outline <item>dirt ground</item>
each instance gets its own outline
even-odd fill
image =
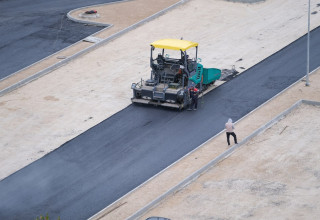
[[[178,38],[182,36],[187,39],[199,42],[199,55],[202,59],[205,67],[213,67],[229,69],[234,65],[240,71],[257,63],[306,33],[305,25],[307,8],[306,4],[298,0],[293,1],[283,1],[269,0],[264,2],[253,4],[234,3],[220,0],[213,0],[211,5],[206,0],[188,1],[182,5],[93,51],[82,56],[35,81],[10,93],[0,97],[0,115],[2,119],[0,130],[1,139],[0,172],[0,180],[36,160],[130,104],[131,92],[130,87],[131,83],[139,81],[141,77],[145,78],[149,76],[149,43],[162,38]],[[312,29],[320,24],[319,13],[311,16]],[[312,11],[319,10],[318,6],[313,2]],[[133,9],[142,9],[129,6]]]
[[[95,35],[97,37],[104,39],[111,35],[148,17],[154,14],[159,11],[171,6],[180,0],[161,0],[163,1],[155,0],[130,0],[128,1],[124,1],[117,3],[113,3],[105,5],[102,5],[75,10],[70,14],[73,18],[85,21],[90,21],[113,25],[112,27],[107,29],[106,30]],[[91,9],[95,9],[100,16],[96,18],[83,18],[81,15],[86,11]]]
[[[181,38],[199,42],[199,55],[202,59],[205,67],[215,67],[223,69],[231,69],[233,65],[240,72],[248,68],[284,47],[306,33],[307,9],[307,3],[298,0],[286,1],[268,0],[253,4],[247,4],[218,0],[211,0],[209,5],[207,0],[190,0],[161,16],[129,32],[91,52],[84,55],[43,77],[0,98],[0,115],[1,119],[0,134],[0,179],[2,179],[55,149],[76,136],[109,117],[130,104],[131,92],[130,87],[131,83],[149,76],[149,43],[162,38]],[[216,137],[210,145],[203,146],[193,154],[190,161],[184,162],[190,155],[163,173],[150,185],[146,185],[136,194],[132,194],[107,209],[108,214],[104,213],[105,219],[124,219],[165,191],[169,187],[174,185],[218,155],[226,149],[224,135]],[[320,73],[318,72],[311,77],[311,87],[304,87],[302,82],[283,98],[279,97],[268,106],[258,110],[249,120],[243,120],[237,124],[239,140],[247,135],[301,98],[319,101],[320,93]],[[311,15],[311,27],[314,28],[320,25],[319,12]],[[317,2],[312,1],[311,11],[320,11]],[[131,10],[141,10],[141,6],[130,5]]]
[[[171,219],[317,219],[320,214],[320,139],[319,133],[320,129],[320,106],[313,106],[303,104],[296,109],[283,119],[261,134],[257,136],[237,150],[234,154],[213,167],[192,183],[166,199],[141,219],[145,219],[149,216],[164,216]]]
[[[38,80],[29,84],[29,88],[20,88],[10,94],[0,97],[0,115],[3,119],[0,125],[0,149],[2,153],[0,156],[0,180],[43,156],[101,121],[127,106],[120,103],[102,109],[98,120],[96,114],[91,114],[93,105],[99,108],[103,96],[103,102],[108,103],[108,99],[102,94],[94,88],[88,90],[89,85],[86,79],[93,77],[101,78],[97,75],[102,74],[106,76],[110,73],[105,65],[100,65],[99,60],[86,60],[78,66],[73,76],[68,73],[73,71],[73,67],[66,71],[62,69],[61,75],[52,78],[45,76]],[[159,2],[155,0],[136,0],[134,1],[126,1],[115,4],[108,4],[103,7],[94,7],[100,11],[101,18],[98,22],[112,24],[112,27],[93,35],[101,39],[105,39],[121,30],[170,6],[180,0],[165,0]],[[91,43],[81,41],[15,74],[0,82],[0,90],[16,83],[60,61],[57,57],[68,57],[91,46]],[[85,115],[81,116],[74,113],[86,105],[84,112],[79,113]],[[82,90],[85,94],[80,93],[75,100],[70,93],[77,93]],[[93,103],[87,102],[94,96],[96,100]],[[88,69],[80,70],[84,66],[94,69],[92,70]],[[95,71],[97,66],[101,68],[98,73]],[[86,10],[75,10],[76,14]],[[98,90],[106,86],[102,83]],[[75,106],[68,110],[68,105]],[[117,90],[118,95],[124,92]],[[109,113],[109,108],[115,109]],[[83,82],[81,85],[78,84],[79,80]],[[104,52],[102,59],[106,59]],[[69,82],[60,82],[66,79]],[[130,17],[127,16],[130,10]],[[55,74],[54,70],[51,74]],[[82,122],[79,116],[83,119]]]
[[[224,131],[222,133],[213,138],[193,152],[192,152],[140,187],[136,190],[128,194],[96,215],[91,219],[126,219],[165,193],[173,188],[189,176],[203,167],[228,149]],[[310,80],[311,86],[306,88],[304,80],[299,82],[241,120],[237,122],[235,131],[238,137],[238,142],[247,137],[260,127],[268,122],[300,100],[303,99],[316,101],[320,102],[320,69],[311,75]],[[316,137],[320,130],[318,124],[320,123],[319,110],[314,113],[310,114],[310,118],[307,123],[314,121],[315,125],[314,132],[311,132],[306,140],[306,144],[304,144],[304,135],[294,133],[298,129],[287,129],[294,125],[289,125],[281,135],[282,138],[281,143],[275,146],[285,146],[289,147],[294,141],[301,147],[308,147],[309,136]],[[157,208],[138,219],[144,219],[152,215],[170,217],[173,219],[192,219],[190,216],[178,217],[172,213],[179,210],[172,211],[176,196],[170,196],[172,203],[163,202],[165,209],[157,209]],[[202,203],[204,207],[207,205],[207,209],[211,209],[211,200],[202,202],[198,201],[200,207]],[[264,158],[256,156],[251,156],[251,163],[258,162]],[[248,157],[251,155],[251,150],[247,150],[247,147],[243,147],[238,151],[244,151]],[[254,145],[264,139],[262,138],[255,142],[250,142],[249,145]],[[318,136],[311,141],[317,146]],[[283,153],[284,157],[290,156],[292,152],[288,152],[288,156]],[[303,131],[310,131],[308,125]],[[202,211],[194,209],[195,214]],[[266,171],[261,169],[261,176]],[[296,139],[291,140],[291,138],[297,135]],[[290,137],[287,137],[287,132],[290,132]],[[199,217],[193,219],[207,219]],[[229,174],[232,180],[233,174]],[[188,213],[185,209],[181,211]],[[267,163],[272,164],[273,160]],[[235,219],[231,217],[225,219]],[[237,166],[236,162],[233,167]],[[319,170],[319,167],[314,168]]]
[[[116,4],[108,4],[108,6],[95,6],[94,9],[98,9],[101,17],[94,21],[98,22],[108,24],[113,26],[91,35],[103,40],[143,19],[148,17],[166,8],[179,1],[180,0],[166,0],[162,1],[150,0],[130,0],[128,1],[120,2]],[[40,61],[29,66],[13,74],[4,80],[0,80],[0,91],[31,76],[40,71],[62,61],[59,57],[70,57],[75,54],[92,46],[92,43],[84,41],[80,41],[52,55],[45,58]],[[79,14],[86,10],[79,9],[73,12],[75,18],[77,19]],[[90,6],[87,10],[92,10]]]

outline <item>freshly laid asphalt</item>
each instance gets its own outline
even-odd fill
[[[23,0],[9,0],[11,1],[0,0],[0,31],[1,35],[0,48],[0,80],[11,74],[38,61],[102,29],[103,27],[89,26],[71,21],[67,19],[66,15],[70,10],[89,5],[112,2],[118,1],[116,0],[90,0],[90,2],[83,0],[61,0],[45,1]]]
[[[306,37],[304,36],[280,51],[207,94],[204,98],[204,104],[196,111],[180,111],[137,105],[131,105],[65,144],[56,150],[21,170],[4,179],[0,183],[0,219],[33,219],[43,213],[49,213],[50,219],[55,219],[59,216],[63,219],[86,219],[124,195],[180,158],[222,130],[226,121],[230,117],[235,121],[239,119],[302,77],[306,74]],[[320,28],[316,28],[311,34],[311,71],[320,65]]]

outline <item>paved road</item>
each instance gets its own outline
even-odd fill
[[[96,213],[168,166],[223,129],[226,121],[230,116],[236,121],[302,77],[306,70],[306,38],[304,37],[263,61],[232,80],[219,87],[205,96],[205,104],[195,112],[184,111],[180,112],[166,109],[132,105],[72,140],[66,143],[56,150],[0,182],[0,219],[31,219],[42,213],[49,213],[54,220],[59,216],[63,219],[85,219]],[[312,32],[311,43],[311,70],[320,65],[320,27]]]
[[[102,3],[113,2],[118,0],[92,0],[89,2],[86,0],[55,0],[51,1],[17,0],[0,0],[0,31],[1,35],[0,48],[0,79],[1,79],[13,73],[74,43],[102,29],[101,27],[89,26],[73,22],[67,19],[66,15],[70,10],[84,6]]]

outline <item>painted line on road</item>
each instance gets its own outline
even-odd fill
[[[40,71],[31,76],[24,79],[0,91],[0,97],[12,91],[33,81],[41,77],[62,66],[84,54],[89,52],[95,49],[124,34],[140,26],[145,23],[150,21],[158,17],[180,5],[190,0],[182,0],[152,15],[126,28],[112,35],[98,43],[91,46],[78,52],[71,56]],[[1,80],[0,81],[17,74],[22,71],[55,55],[58,53],[63,51],[81,42],[81,40],[47,57],[28,66],[20,70]],[[109,26],[97,32],[90,36],[92,36],[106,29],[111,27]],[[119,3],[118,1],[113,3]],[[129,1],[125,0],[123,1]],[[109,4],[111,3],[106,3]]]

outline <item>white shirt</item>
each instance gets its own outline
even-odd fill
[[[233,132],[234,128],[234,127],[233,123],[227,123],[225,124],[226,132]]]

